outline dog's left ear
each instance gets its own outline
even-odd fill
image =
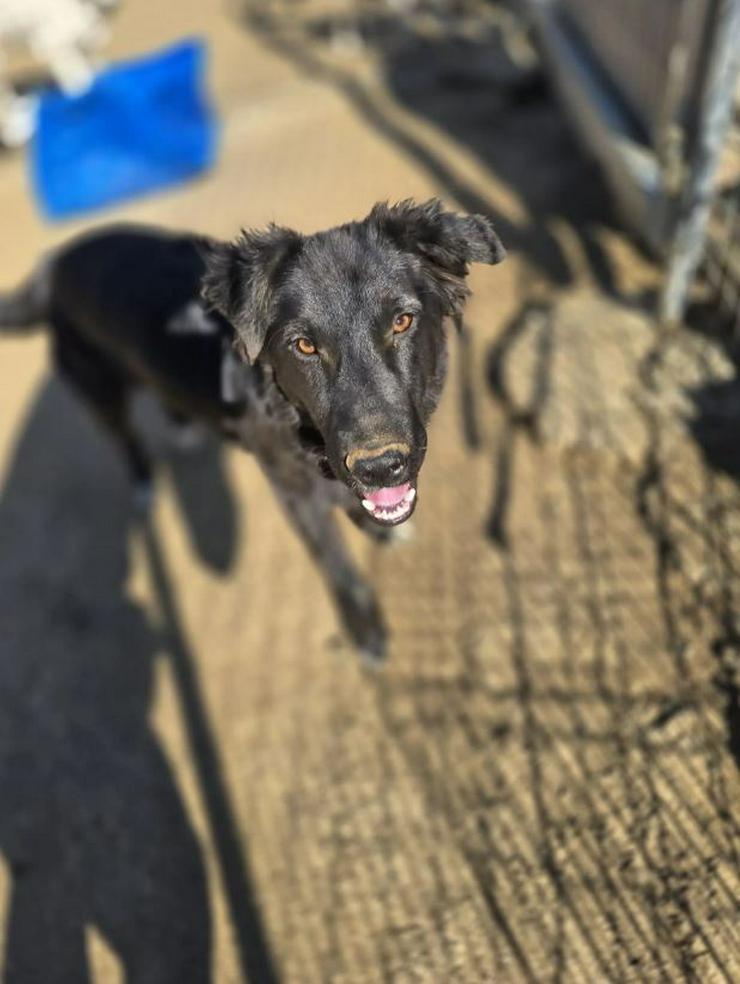
[[[440,290],[448,314],[459,313],[468,293],[464,280],[468,273],[469,263],[476,262],[496,265],[506,257],[506,251],[488,218],[482,215],[461,215],[445,210],[438,198],[419,204],[409,199],[392,206],[382,202],[375,206],[366,220],[368,224],[403,250],[421,256]]]
[[[209,241],[204,250],[206,269],[202,280],[201,295],[208,304],[223,315],[234,326],[249,361],[254,362],[261,352],[269,325],[273,317],[275,287],[287,263],[301,248],[302,238],[298,232],[271,224],[265,231],[243,231],[238,239],[232,243]]]

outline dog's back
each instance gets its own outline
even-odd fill
[[[176,404],[185,403],[200,415],[221,418],[220,377],[224,339],[231,338],[232,329],[220,315],[206,310],[198,295],[205,264],[203,256],[204,242],[188,235],[172,235],[137,227],[109,228],[75,242],[57,258],[52,277],[50,320],[57,333],[73,331],[120,363],[135,381],[145,383]]]
[[[96,351],[108,366],[118,366],[128,379],[151,386],[176,406],[185,403],[202,415],[219,419],[222,409],[220,377],[224,339],[231,338],[231,329],[220,315],[205,308],[198,295],[204,268],[205,241],[189,235],[168,234],[141,227],[111,226],[80,237],[40,263],[30,278],[14,291],[0,297],[0,328],[25,329],[45,321],[51,329],[56,349],[84,346],[91,358]]]

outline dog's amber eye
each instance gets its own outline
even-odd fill
[[[403,313],[396,316],[393,323],[393,333],[398,334],[403,333],[409,329],[413,323],[414,317],[411,313]]]
[[[307,338],[301,337],[294,343],[299,352],[304,355],[309,356],[315,355],[317,352],[316,346]]]

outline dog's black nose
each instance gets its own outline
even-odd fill
[[[353,477],[367,487],[372,488],[398,486],[406,480],[408,468],[408,451],[406,445],[393,445],[376,449],[360,449],[347,455],[345,462]]]

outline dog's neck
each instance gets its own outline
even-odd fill
[[[260,401],[268,415],[280,423],[289,427],[293,430],[298,431],[302,423],[302,413],[289,399],[277,382],[272,367],[257,360],[251,367],[255,374],[255,380]]]
[[[324,478],[336,479],[327,458],[323,437],[307,411],[294,405],[279,385],[271,367],[257,361],[253,366],[259,373],[259,386],[265,412],[281,424],[289,428],[303,453],[313,463]]]

